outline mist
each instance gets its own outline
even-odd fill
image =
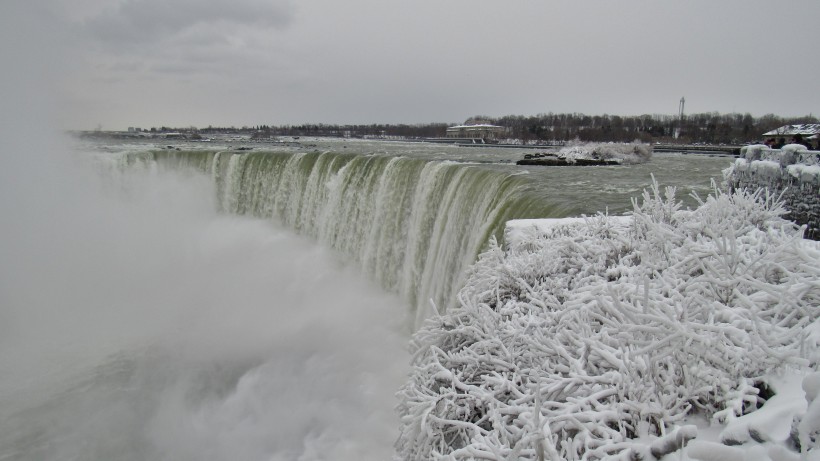
[[[0,138],[0,401],[0,459],[238,459],[389,459],[398,430],[394,393],[405,378],[408,360],[401,302],[373,285],[336,255],[267,221],[217,214],[212,186],[206,178],[151,169],[121,170],[113,153],[91,153],[53,129],[53,121],[66,114],[49,75],[60,62],[58,44],[52,50],[30,43],[15,51],[15,42],[4,39],[23,36],[28,27],[43,19],[31,7],[3,24],[2,45],[8,68],[1,85],[3,134]],[[32,39],[50,43],[56,34],[35,35]],[[3,4],[4,14],[16,6]]]
[[[397,426],[393,395],[405,376],[407,358],[400,300],[379,290],[333,254],[268,222],[215,213],[214,193],[207,178],[145,170],[122,173],[108,161],[57,151],[44,155],[53,162],[19,162],[16,173],[36,176],[37,180],[18,181],[14,191],[4,181],[0,329],[0,421],[0,458],[165,459],[319,459],[333,452],[333,459],[360,459],[378,452],[389,458]]]

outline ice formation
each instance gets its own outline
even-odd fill
[[[761,442],[752,449],[760,459],[797,459],[799,451],[817,458],[820,414],[816,375],[805,381],[806,401],[780,395],[773,376],[791,373],[799,383],[803,374],[818,367],[817,319],[820,314],[820,246],[801,238],[802,230],[782,218],[782,203],[762,192],[714,192],[695,209],[683,209],[671,188],[662,193],[656,183],[635,205],[630,218],[601,216],[538,227],[522,223],[514,230],[520,238],[509,239],[504,248],[493,242],[472,268],[466,286],[459,293],[459,307],[429,320],[413,337],[413,372],[399,393],[402,424],[396,452],[404,460],[435,459],[659,459],[695,439],[687,456],[693,459],[743,459],[749,449],[726,443]],[[699,436],[692,418],[705,418],[724,431],[721,441]]]

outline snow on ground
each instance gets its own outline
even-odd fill
[[[800,238],[802,231],[781,218],[783,205],[763,194],[740,191],[728,195],[717,190],[694,210],[682,209],[671,188],[662,193],[656,185],[636,202],[631,217],[599,217],[511,222],[504,248],[493,242],[471,270],[467,284],[459,294],[460,307],[428,321],[413,338],[413,372],[399,394],[402,423],[396,450],[401,459],[491,460],[522,459],[728,459],[795,460],[820,458],[820,375],[820,245]]]

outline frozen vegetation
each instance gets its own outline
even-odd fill
[[[764,145],[754,145],[746,146],[741,149],[741,155],[724,174],[730,188],[766,188],[780,195],[788,212],[786,218],[807,226],[804,236],[816,240],[820,240],[820,152],[808,150],[805,146],[798,144],[790,144],[778,149],[772,149]]]
[[[757,144],[756,145],[744,146],[741,150],[741,154],[727,174],[731,174],[736,171],[748,171],[765,178],[776,178],[783,171],[802,182],[820,184],[820,153],[808,150],[805,146],[798,144],[788,144],[779,149],[772,149],[765,145]]]
[[[576,141],[560,149],[557,154],[557,157],[565,160],[570,163],[575,163],[578,159],[588,160],[613,161],[624,164],[635,164],[647,162],[651,157],[652,151],[651,146],[642,143],[638,141],[631,143],[588,143]]]
[[[694,209],[683,209],[672,188],[661,191],[655,184],[635,205],[630,218],[601,216],[539,226],[526,222],[513,226],[504,248],[493,242],[472,268],[466,286],[459,292],[459,307],[427,321],[413,338],[413,372],[400,392],[401,435],[397,443],[398,456],[403,460],[628,459],[770,459],[777,460],[820,459],[820,375],[817,371],[820,358],[820,248],[817,243],[801,239],[802,230],[782,218],[782,203],[763,193],[715,191]]]

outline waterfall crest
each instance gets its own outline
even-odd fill
[[[310,153],[173,151],[157,151],[150,155],[159,165],[173,168],[191,167],[211,175],[216,187],[217,205],[222,211],[275,219],[300,234],[307,235],[348,256],[370,277],[408,301],[415,328],[431,313],[431,305],[442,311],[453,303],[455,294],[463,283],[465,272],[492,235],[500,237],[506,220],[524,217],[549,217],[557,208],[526,192],[530,184],[524,176],[471,164],[396,156],[319,152]]]

